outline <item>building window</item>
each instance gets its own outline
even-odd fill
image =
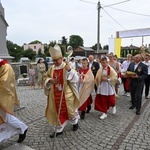
[[[34,46],[34,49],[36,49],[36,46]]]

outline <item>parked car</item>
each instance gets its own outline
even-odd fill
[[[36,57],[35,60],[36,64],[40,58],[41,59],[44,61],[44,58],[40,57]]]
[[[53,62],[52,57],[46,57],[46,61],[49,62]]]
[[[74,57],[76,62],[81,59],[82,60],[84,58],[86,58],[86,56],[76,56]]]
[[[27,57],[21,57],[20,59],[20,63],[26,62],[30,62],[30,59]]]

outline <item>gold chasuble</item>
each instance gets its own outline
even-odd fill
[[[14,111],[14,105],[19,105],[15,87],[15,76],[14,72],[12,68],[9,64],[8,65],[6,60],[4,60],[0,62],[0,123],[1,125],[4,121],[5,123],[5,117],[6,113],[8,113],[12,115],[13,115]]]
[[[120,97],[116,94],[115,89],[114,87],[117,81],[117,74],[115,70],[110,66],[107,67],[108,76],[107,76],[109,79],[110,83],[112,86],[115,94],[115,98],[117,99]],[[98,88],[98,84],[99,85],[101,81],[101,77],[103,76],[102,72],[104,68],[102,66],[98,71],[96,75],[95,82],[95,83]]]
[[[91,69],[87,68],[88,69],[83,69],[85,70],[81,69],[80,68],[79,72],[82,76],[82,72],[83,74],[84,78],[83,76],[83,81],[82,86],[79,92],[79,97],[80,103],[79,107],[81,107],[88,98],[94,89],[94,77],[92,72]]]
[[[66,80],[67,77],[66,76],[68,72],[64,67],[67,64],[63,63],[61,68],[56,70],[54,65],[51,67],[49,69],[45,75],[44,82],[46,86],[48,79],[53,78],[57,78],[58,80],[58,84],[50,84],[50,88],[48,92],[45,92],[48,94],[47,101],[47,105],[45,113],[45,117],[47,118],[49,124],[51,124],[56,125],[57,121],[58,112],[60,104],[61,96],[61,95],[63,91],[63,96],[61,108],[59,119],[59,126],[61,125],[67,120],[75,118],[75,111],[79,104],[78,94],[74,87],[73,89],[71,85],[71,84],[73,84]],[[64,90],[63,87],[63,83],[64,85]],[[43,89],[46,90],[46,89],[47,88]]]

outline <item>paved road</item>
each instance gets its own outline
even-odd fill
[[[99,118],[101,113],[96,111],[92,109],[92,111],[88,114],[86,114],[85,120],[79,120],[79,129],[75,132],[72,131],[72,127],[69,123],[64,130],[64,134],[56,138],[55,145],[56,143],[55,150],[150,150],[150,99],[147,100],[143,99],[142,114],[139,116],[135,115],[135,110],[129,110],[130,102],[130,97],[120,96],[120,100],[117,101],[117,111],[116,115],[111,114],[110,110],[107,119],[101,120]],[[28,129],[27,137],[22,144],[30,147],[36,150],[50,150],[52,145],[53,141],[49,136],[52,131],[51,126],[47,124],[47,122],[44,116],[44,113],[46,105],[46,97],[44,94],[42,89],[32,89],[28,86],[18,86],[17,91],[21,106],[25,106],[25,108],[15,112],[15,115],[23,121],[29,126],[29,131]],[[19,136],[16,135],[10,139],[0,144],[0,150],[4,149],[15,144]],[[122,87],[121,86],[119,92],[121,96],[122,91]]]

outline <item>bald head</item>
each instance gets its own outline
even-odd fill
[[[135,63],[139,63],[142,59],[142,58],[141,54],[137,54],[136,56],[135,54],[134,61]]]

